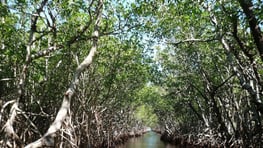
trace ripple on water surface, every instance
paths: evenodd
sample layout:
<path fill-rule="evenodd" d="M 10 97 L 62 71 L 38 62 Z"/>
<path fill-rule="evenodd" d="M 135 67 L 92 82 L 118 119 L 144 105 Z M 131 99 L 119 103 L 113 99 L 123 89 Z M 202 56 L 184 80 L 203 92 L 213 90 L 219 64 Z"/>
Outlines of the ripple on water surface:
<path fill-rule="evenodd" d="M 140 137 L 136 138 L 132 138 L 128 140 L 125 144 L 119 146 L 116 148 L 176 148 L 178 147 L 168 144 L 166 144 L 160 140 L 160 135 L 156 133 L 151 131 L 152 132 L 149 132 Z"/>

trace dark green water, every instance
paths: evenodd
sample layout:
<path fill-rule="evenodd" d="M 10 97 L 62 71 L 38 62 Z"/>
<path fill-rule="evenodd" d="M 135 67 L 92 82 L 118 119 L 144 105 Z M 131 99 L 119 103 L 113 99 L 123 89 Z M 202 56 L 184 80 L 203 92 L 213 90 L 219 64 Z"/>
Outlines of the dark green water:
<path fill-rule="evenodd" d="M 166 144 L 160 140 L 160 135 L 156 133 L 151 131 L 152 132 L 149 132 L 140 137 L 136 138 L 132 138 L 128 140 L 125 144 L 119 146 L 116 148 L 176 148 L 178 147 L 168 144 Z"/>

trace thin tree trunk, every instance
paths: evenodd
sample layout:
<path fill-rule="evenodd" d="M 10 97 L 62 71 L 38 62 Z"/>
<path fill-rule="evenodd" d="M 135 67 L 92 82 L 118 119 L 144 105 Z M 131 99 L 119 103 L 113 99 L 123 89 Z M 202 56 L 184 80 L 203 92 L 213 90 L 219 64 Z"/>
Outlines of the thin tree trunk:
<path fill-rule="evenodd" d="M 239 2 L 244 12 L 247 17 L 247 21 L 248 20 L 251 32 L 252 35 L 254 39 L 254 41 L 260 54 L 261 59 L 263 62 L 263 35 L 262 35 L 258 21 L 255 16 L 253 10 L 253 4 L 251 0 L 239 0 Z"/>
<path fill-rule="evenodd" d="M 28 144 L 25 148 L 33 148 L 47 146 L 54 146 L 55 143 L 54 140 L 57 131 L 59 131 L 62 126 L 62 124 L 66 117 L 70 109 L 70 103 L 72 98 L 76 91 L 76 88 L 78 84 L 80 75 L 85 69 L 89 67 L 92 62 L 96 52 L 97 48 L 98 41 L 99 35 L 99 25 L 101 20 L 101 16 L 103 4 L 103 0 L 100 0 L 98 6 L 96 13 L 97 13 L 97 17 L 95 23 L 93 35 L 93 44 L 91 49 L 88 55 L 84 60 L 77 68 L 74 75 L 73 80 L 70 85 L 70 86 L 66 92 L 65 92 L 63 100 L 61 107 L 58 112 L 54 122 L 51 124 L 48 130 L 43 137 L 32 143 Z"/>
<path fill-rule="evenodd" d="M 32 42 L 34 38 L 34 34 L 36 31 L 36 26 L 38 18 L 38 15 L 33 15 L 31 19 L 31 27 L 30 34 L 26 49 L 27 52 L 25 62 L 23 65 L 22 71 L 20 75 L 19 82 L 17 90 L 18 90 L 18 96 L 16 99 L 16 100 L 12 106 L 10 113 L 10 116 L 3 128 L 6 134 L 12 139 L 16 141 L 18 145 L 22 146 L 22 142 L 21 140 L 16 133 L 13 126 L 15 119 L 17 115 L 18 109 L 19 111 L 18 104 L 21 102 L 19 101 L 23 101 L 24 97 L 25 82 L 26 80 L 28 68 L 32 60 L 31 57 L 31 52 Z M 43 8 L 46 4 L 49 1 L 47 0 L 43 0 L 40 6 L 36 11 L 36 14 L 40 14 L 43 10 Z M 12 145 L 15 146 L 15 145 L 16 144 Z"/>

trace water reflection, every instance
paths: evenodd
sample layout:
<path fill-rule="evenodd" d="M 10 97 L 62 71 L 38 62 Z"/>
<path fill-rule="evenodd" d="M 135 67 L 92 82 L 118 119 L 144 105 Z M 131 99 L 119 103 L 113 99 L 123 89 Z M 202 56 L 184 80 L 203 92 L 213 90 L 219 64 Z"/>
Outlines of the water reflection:
<path fill-rule="evenodd" d="M 177 147 L 169 144 L 166 144 L 160 140 L 160 135 L 156 133 L 151 131 L 152 132 L 149 132 L 140 137 L 136 138 L 132 138 L 128 140 L 125 144 L 119 146 L 116 148 L 175 148 Z"/>

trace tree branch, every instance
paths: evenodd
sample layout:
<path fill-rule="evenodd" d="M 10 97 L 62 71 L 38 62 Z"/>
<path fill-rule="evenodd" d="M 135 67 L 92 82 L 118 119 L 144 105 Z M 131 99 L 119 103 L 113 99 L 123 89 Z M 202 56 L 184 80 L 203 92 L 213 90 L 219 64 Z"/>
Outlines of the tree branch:
<path fill-rule="evenodd" d="M 70 109 L 70 103 L 72 98 L 76 91 L 75 91 L 79 81 L 79 77 L 82 71 L 83 72 L 91 64 L 95 55 L 97 48 L 98 41 L 99 37 L 99 25 L 101 20 L 101 16 L 103 4 L 103 0 L 100 0 L 97 9 L 96 13 L 97 17 L 95 23 L 93 35 L 93 40 L 92 47 L 88 55 L 84 60 L 77 68 L 74 75 L 73 80 L 70 85 L 70 86 L 66 92 L 65 92 L 63 100 L 61 107 L 58 112 L 54 122 L 51 124 L 48 130 L 43 137 L 34 142 L 29 144 L 24 148 L 32 148 L 48 146 L 54 146 L 54 137 L 56 136 L 56 132 L 60 130 L 63 122 L 67 116 L 68 113 Z"/>
<path fill-rule="evenodd" d="M 30 34 L 27 47 L 26 48 L 26 57 L 25 62 L 23 65 L 22 71 L 19 78 L 19 82 L 17 90 L 18 96 L 16 99 L 15 103 L 13 104 L 11 108 L 9 117 L 3 128 L 7 136 L 11 139 L 15 140 L 14 145 L 18 144 L 19 147 L 22 147 L 22 142 L 18 135 L 15 132 L 13 125 L 15 121 L 17 114 L 19 101 L 23 99 L 26 78 L 29 64 L 31 63 L 31 49 L 32 43 L 34 36 L 35 31 L 36 33 L 36 26 L 39 15 L 43 10 L 43 8 L 46 4 L 49 1 L 47 0 L 43 0 L 40 6 L 36 11 L 31 17 L 31 27 Z"/>
<path fill-rule="evenodd" d="M 167 42 L 167 44 L 170 44 L 176 46 L 183 43 L 188 43 L 191 42 L 189 43 L 198 42 L 209 42 L 217 40 L 215 38 L 209 39 L 199 39 L 191 38 L 193 39 L 180 40 L 182 41 L 174 42 Z"/>
<path fill-rule="evenodd" d="M 235 77 L 235 74 L 233 74 L 231 75 L 220 84 L 215 87 L 214 86 L 214 91 L 216 91 L 221 87 L 227 83 L 234 75 Z"/>
<path fill-rule="evenodd" d="M 263 36 L 261 32 L 261 30 L 258 24 L 258 22 L 255 15 L 253 11 L 253 4 L 251 0 L 239 0 L 239 2 L 244 12 L 247 17 L 247 21 L 248 20 L 251 32 L 252 35 L 254 39 L 254 41 L 260 54 L 261 59 L 263 62 Z"/>
<path fill-rule="evenodd" d="M 42 50 L 36 53 L 31 55 L 31 59 L 33 60 L 47 55 L 52 52 L 62 48 L 64 47 L 61 45 L 58 46 L 52 46 L 46 49 L 47 50 Z"/>

